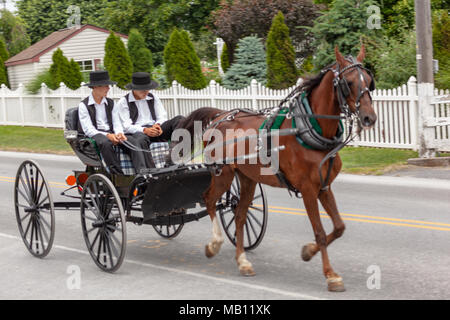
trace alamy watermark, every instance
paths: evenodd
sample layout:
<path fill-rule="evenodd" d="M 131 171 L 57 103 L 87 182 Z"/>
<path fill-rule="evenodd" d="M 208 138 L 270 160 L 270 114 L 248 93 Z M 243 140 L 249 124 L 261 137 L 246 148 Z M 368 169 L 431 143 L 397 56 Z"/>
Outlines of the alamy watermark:
<path fill-rule="evenodd" d="M 69 276 L 66 280 L 66 285 L 68 290 L 80 290 L 81 288 L 81 270 L 79 266 L 77 265 L 69 265 L 67 268 L 66 273 L 70 275 Z"/>
<path fill-rule="evenodd" d="M 260 130 L 252 128 L 246 129 L 227 129 L 224 131 L 213 128 L 206 130 L 203 134 L 201 121 L 194 122 L 194 133 L 192 137 L 189 131 L 185 129 L 175 129 L 170 140 L 178 143 L 172 148 L 171 155 L 171 159 L 173 163 L 185 162 L 201 156 L 204 163 L 209 164 L 246 164 L 261 165 L 260 175 L 272 175 L 279 171 L 279 151 L 285 147 L 279 145 L 279 136 L 280 130 Z"/>
<path fill-rule="evenodd" d="M 71 5 L 67 8 L 66 12 L 72 15 L 67 19 L 67 28 L 72 28 L 74 27 L 78 29 L 81 27 L 81 14 L 80 7 L 79 7 L 75 5 Z"/>
<path fill-rule="evenodd" d="M 371 265 L 367 268 L 366 273 L 371 274 L 368 278 L 366 284 L 368 289 L 371 290 L 377 289 L 381 289 L 381 268 L 377 265 Z"/>

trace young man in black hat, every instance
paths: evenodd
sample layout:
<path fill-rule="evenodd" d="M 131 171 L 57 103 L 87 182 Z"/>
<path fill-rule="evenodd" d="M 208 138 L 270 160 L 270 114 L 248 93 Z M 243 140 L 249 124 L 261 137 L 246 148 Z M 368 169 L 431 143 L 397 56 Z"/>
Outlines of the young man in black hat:
<path fill-rule="evenodd" d="M 90 73 L 90 82 L 84 85 L 92 89 L 92 93 L 79 104 L 78 115 L 79 113 L 79 121 L 81 126 L 80 131 L 90 138 L 94 139 L 105 162 L 112 174 L 123 174 L 120 164 L 119 158 L 113 147 L 128 139 L 123 133 L 123 129 L 118 114 L 118 107 L 114 108 L 114 101 L 106 97 L 111 85 L 117 84 L 109 79 L 109 75 L 107 71 L 95 71 Z M 133 164 L 137 172 L 141 169 L 145 169 L 145 160 L 141 154 L 132 155 Z M 136 143 L 132 138 L 131 143 Z"/>
<path fill-rule="evenodd" d="M 121 99 L 118 104 L 120 119 L 126 136 L 135 138 L 138 147 L 147 150 L 152 142 L 158 142 L 170 140 L 172 133 L 183 118 L 182 116 L 177 116 L 169 120 L 167 118 L 167 113 L 163 106 L 161 100 L 153 93 L 149 91 L 158 87 L 158 83 L 150 79 L 149 73 L 143 72 L 137 72 L 132 75 L 132 82 L 125 87 L 132 91 Z M 149 153 L 145 153 L 145 157 L 148 167 L 155 167 Z"/>

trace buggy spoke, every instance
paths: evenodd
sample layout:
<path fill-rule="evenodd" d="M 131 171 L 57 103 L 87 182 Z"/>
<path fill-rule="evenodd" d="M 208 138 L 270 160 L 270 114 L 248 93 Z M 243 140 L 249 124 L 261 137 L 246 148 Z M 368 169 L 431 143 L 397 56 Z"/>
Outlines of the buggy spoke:
<path fill-rule="evenodd" d="M 252 218 L 259 226 L 260 227 L 262 227 L 262 225 L 259 220 L 255 217 L 251 211 L 248 211 L 248 212 L 247 216 Z M 247 221 L 250 221 L 250 219 L 247 219 Z"/>

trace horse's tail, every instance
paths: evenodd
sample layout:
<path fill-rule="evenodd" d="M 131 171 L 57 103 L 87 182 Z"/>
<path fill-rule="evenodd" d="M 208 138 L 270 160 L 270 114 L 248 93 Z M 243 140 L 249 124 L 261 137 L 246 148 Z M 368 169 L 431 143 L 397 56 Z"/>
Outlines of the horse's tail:
<path fill-rule="evenodd" d="M 224 110 L 208 107 L 203 107 L 196 110 L 192 112 L 178 124 L 177 128 L 182 128 L 188 130 L 192 138 L 194 135 L 194 123 L 197 121 L 201 121 L 202 125 L 202 133 L 209 123 Z"/>

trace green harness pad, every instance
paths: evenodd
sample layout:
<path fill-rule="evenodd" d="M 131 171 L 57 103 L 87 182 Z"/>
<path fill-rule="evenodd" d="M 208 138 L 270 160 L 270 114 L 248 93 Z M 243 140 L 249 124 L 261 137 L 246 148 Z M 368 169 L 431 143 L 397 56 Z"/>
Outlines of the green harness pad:
<path fill-rule="evenodd" d="M 282 124 L 286 117 L 286 115 L 290 110 L 287 108 L 282 108 L 279 112 L 270 130 L 275 130 L 280 128 Z M 316 118 L 309 117 L 309 120 L 313 128 L 319 135 L 324 134 Z M 308 115 L 312 115 L 313 113 L 306 96 L 305 91 L 301 96 L 301 101 L 307 111 Z M 297 135 L 296 138 L 299 143 L 304 147 L 308 149 L 314 149 L 307 144 Z M 343 125 L 341 119 L 339 122 L 338 136 L 342 135 L 343 131 Z M 266 119 L 262 124 L 258 130 L 263 130 L 265 125 L 267 121 Z M 296 119 L 292 118 L 292 128 L 296 128 L 295 120 Z"/>

